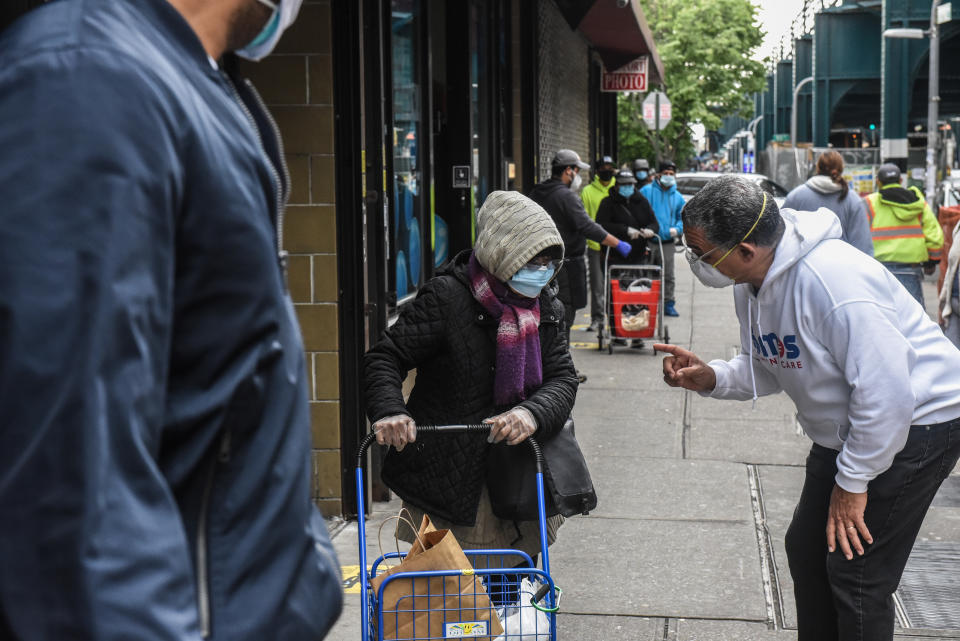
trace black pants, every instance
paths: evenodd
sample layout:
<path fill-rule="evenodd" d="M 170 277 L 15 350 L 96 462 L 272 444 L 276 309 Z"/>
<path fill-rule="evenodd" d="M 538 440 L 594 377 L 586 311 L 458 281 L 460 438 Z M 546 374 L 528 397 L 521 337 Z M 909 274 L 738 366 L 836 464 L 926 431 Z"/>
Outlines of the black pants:
<path fill-rule="evenodd" d="M 583 255 L 570 257 L 564 261 L 564 265 L 557 277 L 558 289 L 557 297 L 564 306 L 564 336 L 568 346 L 570 339 L 570 329 L 576 317 L 576 311 L 586 306 L 586 268 Z"/>
<path fill-rule="evenodd" d="M 892 594 L 896 589 L 927 510 L 943 480 L 949 475 L 960 457 L 960 418 L 950 422 L 927 426 L 912 426 L 905 447 L 897 455 L 889 469 L 869 483 L 865 522 L 875 541 L 871 546 L 863 542 L 865 554 L 847 561 L 838 544 L 834 553 L 827 553 L 826 527 L 830 497 L 835 481 L 837 452 L 814 444 L 807 458 L 805 484 L 785 539 L 787 556 L 794 583 L 798 622 L 798 641 L 889 641 L 893 639 L 895 618 Z"/>

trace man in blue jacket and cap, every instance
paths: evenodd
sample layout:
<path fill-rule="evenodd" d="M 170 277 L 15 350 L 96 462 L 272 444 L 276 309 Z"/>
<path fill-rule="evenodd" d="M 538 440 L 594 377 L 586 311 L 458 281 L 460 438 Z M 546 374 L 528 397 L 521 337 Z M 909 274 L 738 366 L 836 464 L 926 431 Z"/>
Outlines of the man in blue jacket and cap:
<path fill-rule="evenodd" d="M 0 639 L 194 640 L 320 639 L 324 636 L 342 607 L 339 572 L 323 522 L 310 499 L 310 430 L 302 343 L 284 282 L 280 221 L 289 186 L 277 131 L 251 86 L 237 75 L 232 52 L 253 60 L 266 56 L 298 13 L 300 0 L 60 0 L 33 10 L 0 34 L 0 284 L 0 524 Z"/>
<path fill-rule="evenodd" d="M 659 258 L 663 271 L 664 301 L 664 315 L 669 316 L 679 316 L 675 306 L 675 293 L 674 242 L 683 234 L 683 223 L 681 215 L 685 202 L 676 187 L 676 166 L 673 161 L 665 160 L 660 162 L 658 175 L 655 180 L 643 187 L 640 192 L 647 200 L 653 209 L 659 225 L 659 233 L 662 243 L 662 254 Z"/>

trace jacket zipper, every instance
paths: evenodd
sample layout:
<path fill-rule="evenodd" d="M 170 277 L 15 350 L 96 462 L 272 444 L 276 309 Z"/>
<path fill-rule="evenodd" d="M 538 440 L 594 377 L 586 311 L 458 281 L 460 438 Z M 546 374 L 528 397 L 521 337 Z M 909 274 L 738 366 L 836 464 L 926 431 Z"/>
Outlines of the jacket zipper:
<path fill-rule="evenodd" d="M 209 576 L 208 540 L 207 534 L 209 509 L 213 486 L 218 464 L 224 464 L 230 461 L 231 434 L 229 430 L 225 430 L 221 437 L 216 461 L 211 464 L 203 490 L 200 512 L 197 527 L 197 535 L 195 544 L 197 571 L 196 569 L 198 609 L 202 638 L 208 638 L 211 633 L 211 618 Z"/>
<path fill-rule="evenodd" d="M 266 160 L 275 184 L 275 201 L 276 223 L 274 227 L 276 251 L 283 278 L 284 287 L 287 283 L 287 252 L 282 249 L 282 241 L 285 195 L 283 191 L 283 182 L 278 171 L 266 150 L 260 131 L 255 119 L 240 95 L 233 81 L 228 75 L 224 74 L 233 96 L 241 108 L 256 135 L 262 152 Z M 278 161 L 289 185 L 289 172 L 285 161 L 283 143 L 276 123 L 259 94 L 248 79 L 244 81 L 247 87 L 268 124 L 276 142 L 278 153 Z"/>

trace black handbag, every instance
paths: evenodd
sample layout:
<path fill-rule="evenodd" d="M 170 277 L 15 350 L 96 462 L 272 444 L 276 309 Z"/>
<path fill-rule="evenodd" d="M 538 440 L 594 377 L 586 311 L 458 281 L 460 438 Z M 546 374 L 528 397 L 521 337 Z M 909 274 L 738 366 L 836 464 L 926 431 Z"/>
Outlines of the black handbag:
<path fill-rule="evenodd" d="M 573 418 L 568 418 L 560 432 L 551 438 L 540 443 L 544 459 L 544 483 L 546 516 L 561 514 L 566 517 L 587 513 L 597 506 L 597 498 L 586 462 L 575 437 Z M 489 449 L 487 465 L 487 487 L 494 514 L 500 518 L 517 521 L 534 521 L 538 519 L 537 493 L 535 480 L 536 460 L 532 449 L 525 442 L 515 446 L 498 443 Z"/>

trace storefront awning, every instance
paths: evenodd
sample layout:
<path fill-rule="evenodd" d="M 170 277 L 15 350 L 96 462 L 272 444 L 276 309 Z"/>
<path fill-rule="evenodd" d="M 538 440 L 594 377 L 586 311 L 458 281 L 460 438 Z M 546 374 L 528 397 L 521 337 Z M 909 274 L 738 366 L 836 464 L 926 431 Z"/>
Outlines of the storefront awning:
<path fill-rule="evenodd" d="M 614 71 L 644 54 L 650 57 L 648 85 L 652 87 L 665 82 L 662 62 L 659 57 L 654 40 L 638 0 L 596 0 L 589 2 L 582 0 L 557 0 L 557 4 L 569 24 L 583 35 L 598 53 L 608 71 Z"/>

